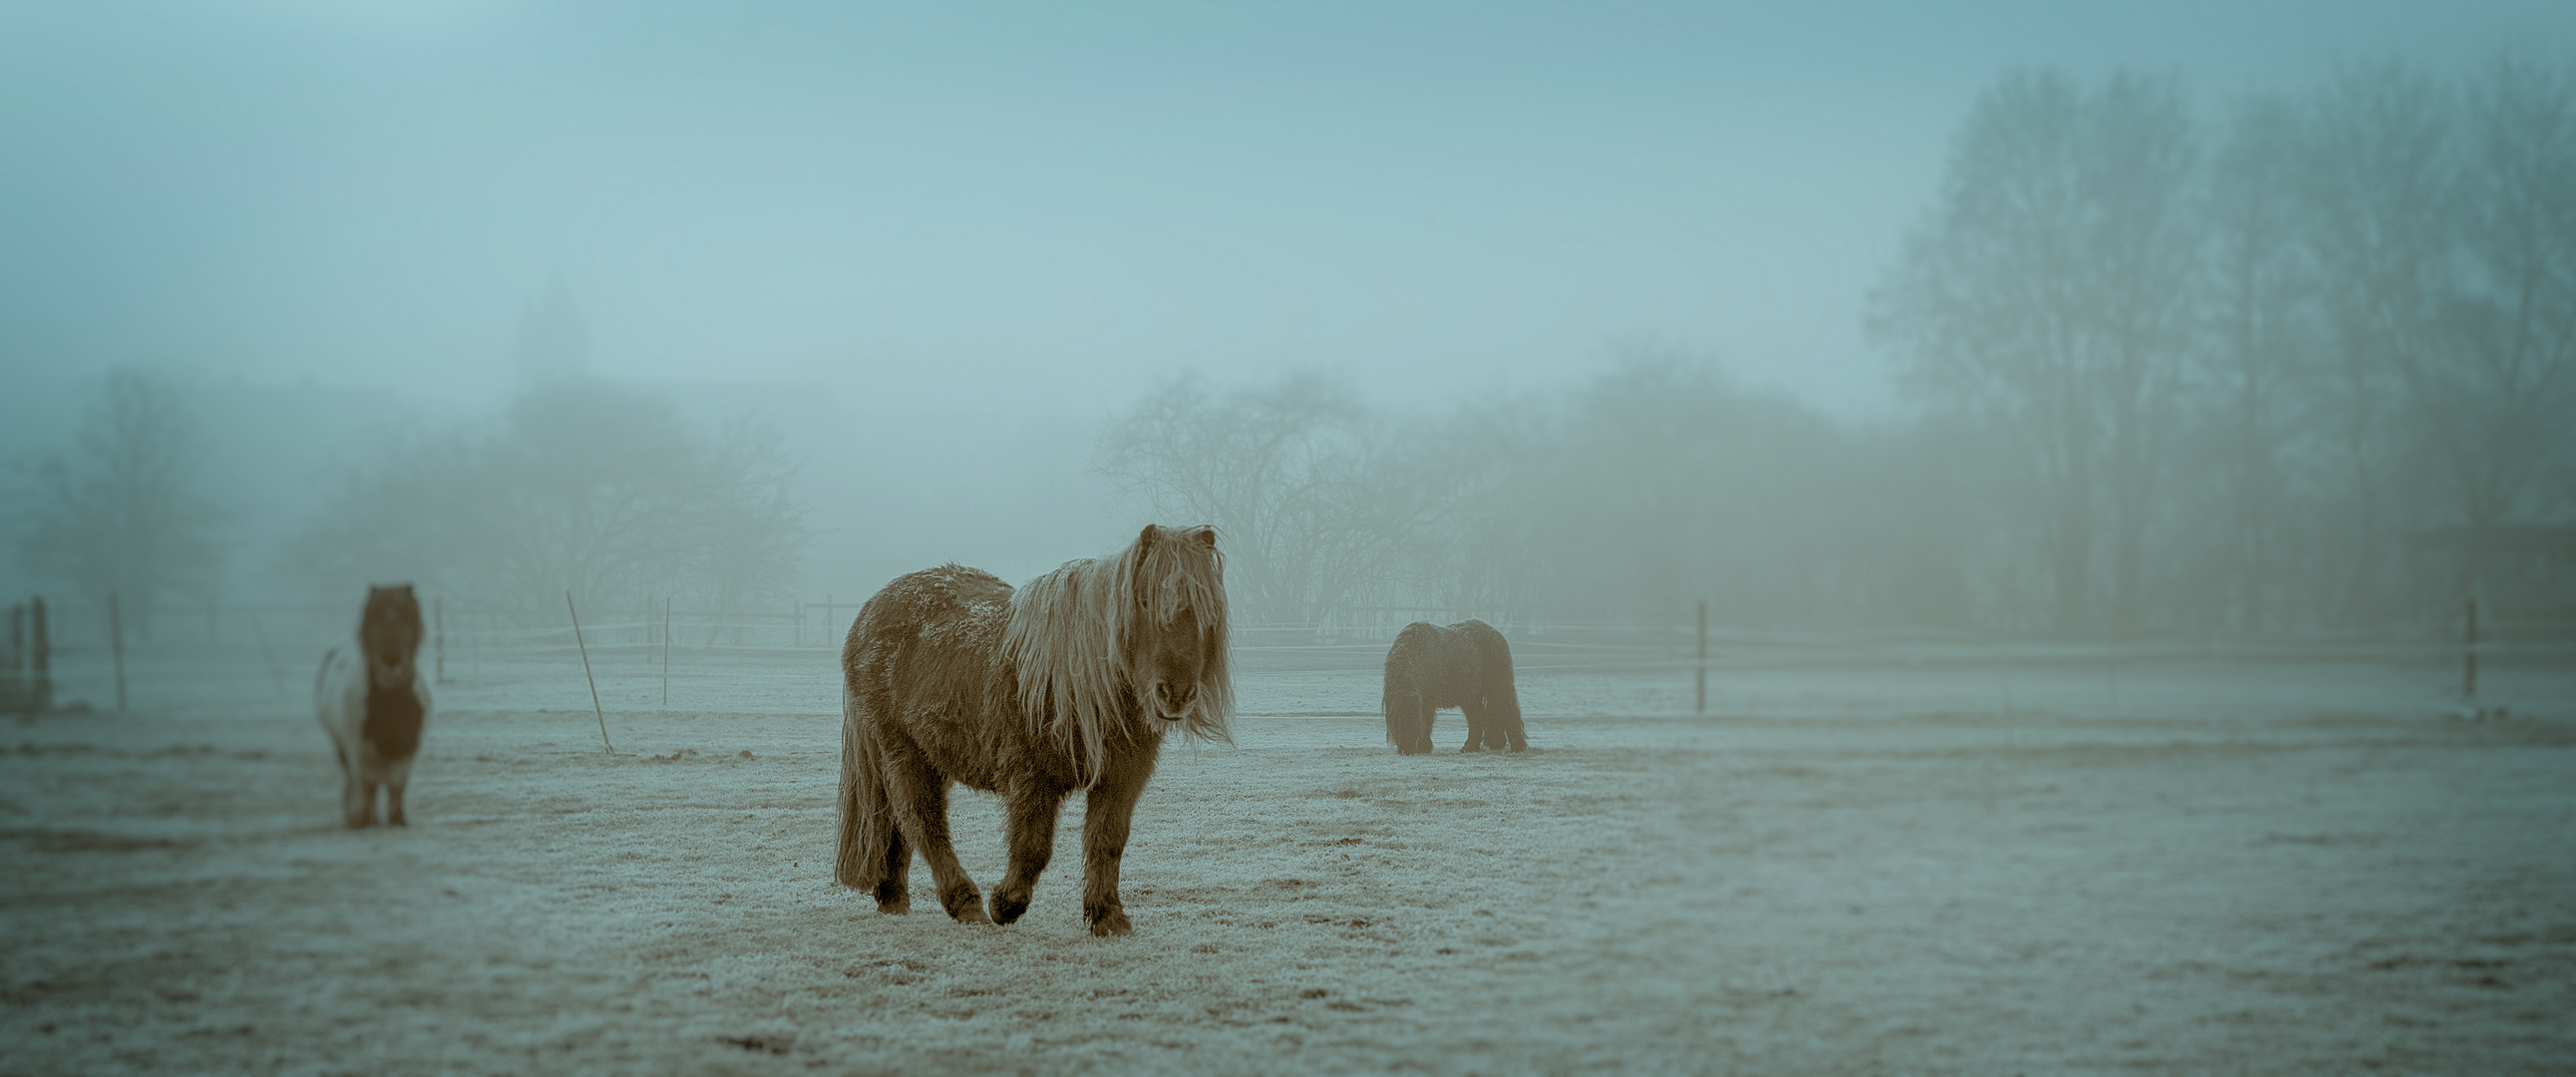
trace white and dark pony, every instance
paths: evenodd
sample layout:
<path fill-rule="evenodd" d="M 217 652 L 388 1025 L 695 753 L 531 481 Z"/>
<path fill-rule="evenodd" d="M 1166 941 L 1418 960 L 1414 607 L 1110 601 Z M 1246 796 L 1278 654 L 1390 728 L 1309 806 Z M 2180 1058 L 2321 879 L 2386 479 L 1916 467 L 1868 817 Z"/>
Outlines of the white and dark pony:
<path fill-rule="evenodd" d="M 403 804 L 408 778 L 431 706 L 430 689 L 416 667 L 416 654 L 424 634 L 419 607 L 410 584 L 370 588 L 355 639 L 327 652 L 316 679 L 315 702 L 318 719 L 332 739 L 344 777 L 342 804 L 344 820 L 349 827 L 367 827 L 375 822 L 375 792 L 380 785 L 385 791 L 385 823 L 407 826 Z"/>
<path fill-rule="evenodd" d="M 952 781 L 1005 798 L 1008 866 L 991 897 L 989 922 L 1009 924 L 1026 912 L 1036 880 L 1049 862 L 1060 808 L 1072 792 L 1085 792 L 1083 916 L 1094 935 L 1126 934 L 1132 929 L 1116 888 L 1133 812 L 1169 733 L 1224 740 L 1233 704 L 1229 675 L 1227 607 L 1214 529 L 1146 526 L 1131 546 L 1110 557 L 1074 561 L 1015 590 L 989 573 L 952 564 L 899 577 L 866 602 L 849 631 L 842 656 L 845 715 L 835 881 L 872 894 L 882 913 L 909 911 L 908 871 L 916 851 L 928 863 L 942 909 L 961 923 L 989 920 L 978 889 L 956 860 L 948 828 L 947 797 Z"/>

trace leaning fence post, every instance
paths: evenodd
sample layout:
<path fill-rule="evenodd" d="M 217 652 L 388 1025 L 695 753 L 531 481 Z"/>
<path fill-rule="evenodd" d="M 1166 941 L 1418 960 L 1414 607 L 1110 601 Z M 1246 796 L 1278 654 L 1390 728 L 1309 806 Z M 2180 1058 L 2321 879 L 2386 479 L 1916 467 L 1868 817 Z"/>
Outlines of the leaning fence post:
<path fill-rule="evenodd" d="M 567 608 L 571 614 L 576 641 L 594 702 L 594 710 L 602 736 L 604 752 L 614 754 L 604 723 L 604 713 L 597 697 L 595 679 L 587 659 L 586 646 L 582 639 L 577 612 L 574 606 L 571 592 L 566 590 Z"/>
<path fill-rule="evenodd" d="M 127 708 L 127 694 L 120 612 L 118 595 L 112 591 L 108 596 L 108 610 L 116 693 L 116 709 L 121 715 Z"/>

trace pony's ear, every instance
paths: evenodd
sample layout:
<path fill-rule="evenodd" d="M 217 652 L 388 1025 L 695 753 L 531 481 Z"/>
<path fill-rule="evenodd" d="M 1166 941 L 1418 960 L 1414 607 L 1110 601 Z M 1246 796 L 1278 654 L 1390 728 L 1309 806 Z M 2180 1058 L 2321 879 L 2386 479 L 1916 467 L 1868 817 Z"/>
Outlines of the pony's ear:
<path fill-rule="evenodd" d="M 1201 545 L 1212 550 L 1216 545 L 1216 532 L 1214 527 L 1203 525 L 1190 531 L 1187 535 Z"/>
<path fill-rule="evenodd" d="M 1141 548 L 1149 547 L 1156 541 L 1157 533 L 1160 529 L 1157 525 L 1147 524 L 1141 531 L 1137 540 L 1137 545 Z"/>

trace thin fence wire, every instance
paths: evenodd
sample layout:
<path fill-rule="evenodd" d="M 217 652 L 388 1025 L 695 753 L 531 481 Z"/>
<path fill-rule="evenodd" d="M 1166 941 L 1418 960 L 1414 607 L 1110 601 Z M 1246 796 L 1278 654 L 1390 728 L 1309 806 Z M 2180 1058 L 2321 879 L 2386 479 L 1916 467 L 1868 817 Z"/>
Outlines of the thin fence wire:
<path fill-rule="evenodd" d="M 668 683 L 669 705 L 688 706 L 731 684 L 750 691 L 836 683 L 839 647 L 858 604 L 829 597 L 770 610 L 688 611 L 656 599 L 629 607 L 604 607 L 577 639 L 568 616 L 443 600 L 420 662 L 449 685 L 505 687 L 579 677 L 583 647 L 605 687 Z M 2522 635 L 2511 625 L 2484 625 L 2474 645 L 2439 625 L 2408 634 L 2260 639 L 2164 634 L 2137 639 L 2022 639 L 1929 630 L 1762 631 L 1712 625 L 1708 634 L 1710 670 L 1768 670 L 1884 668 L 2095 671 L 2114 680 L 2122 668 L 2183 661 L 2241 664 L 2358 663 L 2422 669 L 2426 684 L 2440 683 L 2472 653 L 2485 666 L 2576 667 L 2576 644 L 2562 634 Z M 1479 616 L 1500 628 L 1513 645 L 1516 672 L 1528 676 L 1576 673 L 1689 679 L 1700 664 L 1693 606 L 1677 602 L 1669 609 L 1492 610 L 1428 607 L 1359 607 L 1237 622 L 1232 657 L 1238 673 L 1250 675 L 1369 671 L 1380 667 L 1395 635 L 1413 621 L 1448 623 Z M 354 604 L 260 603 L 156 605 L 146 620 L 124 611 L 128 658 L 143 661 L 142 677 L 236 677 L 242 692 L 263 698 L 308 695 L 322 653 L 350 638 L 359 612 Z M 49 601 L 54 680 L 102 707 L 112 698 L 113 649 L 105 605 L 75 598 Z"/>

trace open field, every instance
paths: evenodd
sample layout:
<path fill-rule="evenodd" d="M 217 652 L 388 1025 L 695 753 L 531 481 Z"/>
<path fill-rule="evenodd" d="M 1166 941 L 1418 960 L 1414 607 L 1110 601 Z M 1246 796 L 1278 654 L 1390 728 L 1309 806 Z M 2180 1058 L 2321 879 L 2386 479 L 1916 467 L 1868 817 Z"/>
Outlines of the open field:
<path fill-rule="evenodd" d="M 838 718 L 829 670 L 780 659 L 675 686 L 672 712 L 631 662 L 601 684 L 617 754 L 603 754 L 578 669 L 452 670 L 411 791 L 412 828 L 349 833 L 334 825 L 337 773 L 294 683 L 281 699 L 256 663 L 169 660 L 127 716 L 57 716 L 0 730 L 0 1072 L 472 1072 L 1832 1072 L 2565 1072 L 2576 1043 L 2576 673 L 2494 670 L 2488 694 L 2515 707 L 2505 722 L 2445 718 L 2438 671 L 2416 667 L 2159 663 L 2119 670 L 1870 668 L 1720 672 L 1708 718 L 1691 717 L 1688 675 L 1525 674 L 1532 754 L 1458 756 L 1463 723 L 1444 715 L 1438 756 L 1399 759 L 1383 744 L 1367 670 L 1247 671 L 1235 745 L 1172 750 L 1138 812 L 1123 888 L 1136 935 L 1096 941 L 1079 924 L 1078 807 L 1066 810 L 1056 861 L 1019 926 L 966 928 L 929 911 L 889 918 L 827 880 Z M 965 795 L 955 818 L 967 867 L 989 892 L 1003 857 L 996 801 Z"/>

